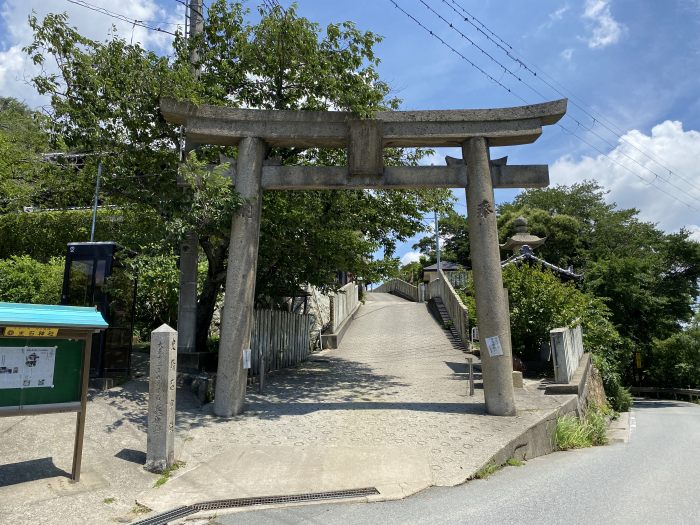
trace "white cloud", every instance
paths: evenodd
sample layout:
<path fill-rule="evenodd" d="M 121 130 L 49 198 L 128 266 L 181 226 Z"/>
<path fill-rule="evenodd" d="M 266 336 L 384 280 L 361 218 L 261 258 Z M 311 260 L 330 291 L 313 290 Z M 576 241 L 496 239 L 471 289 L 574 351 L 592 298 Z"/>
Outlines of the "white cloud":
<path fill-rule="evenodd" d="M 613 17 L 610 9 L 609 0 L 587 0 L 584 10 L 583 18 L 589 21 L 592 28 L 591 34 L 585 39 L 590 49 L 603 48 L 618 42 L 626 28 L 624 25 L 616 21 Z"/>
<path fill-rule="evenodd" d="M 32 34 L 27 21 L 33 10 L 39 20 L 49 13 L 68 13 L 68 25 L 75 26 L 82 35 L 98 41 L 103 41 L 113 34 L 112 27 L 115 26 L 118 36 L 158 52 L 167 52 L 173 37 L 165 32 L 153 31 L 62 0 L 5 0 L 0 13 L 6 31 L 0 44 L 0 92 L 5 96 L 15 97 L 33 106 L 45 104 L 46 100 L 27 87 L 27 81 L 39 71 L 20 49 L 32 42 Z M 155 0 L 134 0 L 116 3 L 110 0 L 91 0 L 90 4 L 101 7 L 130 19 L 142 21 L 147 25 L 175 33 L 177 24 L 184 24 L 184 6 L 173 3 L 172 8 L 165 9 L 157 4 Z M 50 72 L 55 72 L 55 66 L 47 58 L 46 69 Z"/>
<path fill-rule="evenodd" d="M 569 4 L 565 4 L 554 11 L 548 14 L 548 20 L 542 24 L 537 28 L 537 32 L 541 32 L 543 30 L 552 28 L 554 25 L 556 23 L 563 19 L 564 15 L 570 8 Z"/>
<path fill-rule="evenodd" d="M 563 50 L 560 54 L 560 55 L 566 62 L 570 62 L 573 56 L 574 50 L 573 48 L 568 48 Z"/>
<path fill-rule="evenodd" d="M 553 12 L 549 14 L 549 16 L 550 20 L 554 22 L 562 19 L 564 14 L 570 9 L 570 6 L 566 4 Z"/>
<path fill-rule="evenodd" d="M 602 155 L 594 157 L 585 156 L 577 159 L 569 155 L 560 158 L 550 167 L 551 183 L 568 185 L 588 179 L 595 179 L 610 192 L 606 198 L 624 208 L 638 208 L 642 219 L 656 223 L 665 231 L 678 231 L 682 226 L 694 231 L 694 237 L 700 239 L 700 229 L 698 225 L 700 202 L 700 132 L 694 130 L 684 131 L 682 123 L 677 121 L 665 121 L 652 128 L 650 136 L 636 130 L 631 130 L 622 137 L 616 148 L 608 153 L 610 159 Z M 663 163 L 664 168 L 646 156 L 640 150 Z M 676 199 L 662 192 L 672 194 Z"/>
<path fill-rule="evenodd" d="M 700 225 L 696 225 L 694 224 L 692 225 L 688 225 L 687 228 L 691 233 L 690 238 L 698 242 L 700 242 Z"/>
<path fill-rule="evenodd" d="M 400 261 L 403 266 L 412 262 L 417 262 L 420 260 L 421 254 L 422 253 L 414 251 L 410 251 L 406 253 L 400 258 Z"/>

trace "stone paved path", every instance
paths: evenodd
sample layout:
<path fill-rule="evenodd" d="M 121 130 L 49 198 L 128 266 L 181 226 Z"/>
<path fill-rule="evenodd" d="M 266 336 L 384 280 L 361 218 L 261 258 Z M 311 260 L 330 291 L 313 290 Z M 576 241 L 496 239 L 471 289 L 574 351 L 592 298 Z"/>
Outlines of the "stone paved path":
<path fill-rule="evenodd" d="M 212 415 L 210 405 L 200 408 L 185 391 L 178 391 L 176 454 L 187 463 L 162 488 L 150 488 L 158 477 L 141 469 L 146 445 L 147 381 L 142 377 L 106 392 L 94 393 L 88 407 L 85 455 L 83 461 L 84 482 L 72 486 L 60 472 L 69 469 L 74 414 L 0 419 L 0 510 L 9 523 L 101 523 L 133 519 L 134 499 L 160 512 L 184 504 L 214 499 L 298 493 L 375 486 L 388 498 L 401 497 L 431 485 L 451 485 L 462 483 L 506 444 L 561 405 L 566 399 L 542 395 L 535 383 L 516 391 L 518 417 L 504 418 L 485 415 L 481 389 L 471 398 L 467 393 L 465 354 L 453 345 L 423 304 L 412 303 L 387 294 L 369 294 L 366 304 L 359 309 L 339 348 L 317 353 L 299 367 L 268 375 L 263 395 L 249 387 L 246 414 L 225 421 Z"/>
<path fill-rule="evenodd" d="M 244 446 L 355 446 L 408 447 L 426 453 L 435 485 L 453 485 L 463 482 L 505 444 L 561 403 L 561 399 L 543 395 L 533 385 L 531 391 L 519 390 L 517 396 L 519 416 L 510 418 L 489 416 L 484 413 L 483 394 L 478 383 L 475 396 L 469 397 L 465 353 L 450 342 L 445 331 L 431 316 L 426 305 L 409 302 L 389 294 L 369 293 L 367 303 L 361 307 L 337 350 L 328 350 L 315 355 L 306 363 L 295 369 L 280 372 L 268 378 L 264 395 L 249 388 L 246 414 L 224 424 L 214 419 L 196 422 L 188 434 L 186 452 L 195 460 L 205 456 L 209 447 Z"/>

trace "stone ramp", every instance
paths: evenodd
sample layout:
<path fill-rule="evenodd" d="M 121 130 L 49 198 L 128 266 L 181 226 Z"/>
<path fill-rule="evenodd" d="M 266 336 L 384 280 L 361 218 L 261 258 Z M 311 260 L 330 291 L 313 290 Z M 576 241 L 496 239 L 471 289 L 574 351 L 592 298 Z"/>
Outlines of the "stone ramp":
<path fill-rule="evenodd" d="M 531 428 L 553 417 L 568 398 L 545 396 L 535 387 L 515 390 L 519 414 L 514 417 L 487 416 L 484 411 L 483 391 L 477 387 L 476 396 L 469 397 L 465 353 L 453 346 L 447 332 L 433 319 L 425 304 L 413 303 L 389 294 L 371 293 L 355 317 L 339 348 L 318 353 L 296 368 L 269 375 L 264 395 L 249 389 L 246 413 L 227 421 L 205 414 L 184 433 L 186 467 L 164 486 L 141 493 L 137 501 L 159 512 L 181 505 L 217 499 L 291 494 L 376 486 L 381 491 L 377 499 L 396 499 L 432 485 L 453 485 L 462 483 Z"/>

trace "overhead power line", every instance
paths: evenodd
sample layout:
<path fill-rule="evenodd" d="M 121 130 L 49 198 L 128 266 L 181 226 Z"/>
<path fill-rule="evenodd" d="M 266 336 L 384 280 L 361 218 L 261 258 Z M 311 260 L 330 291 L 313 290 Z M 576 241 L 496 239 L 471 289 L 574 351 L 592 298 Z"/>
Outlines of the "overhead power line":
<path fill-rule="evenodd" d="M 153 31 L 159 32 L 175 36 L 175 33 L 161 28 L 149 25 L 146 23 L 147 21 L 133 19 L 121 14 L 109 10 L 102 7 L 91 4 L 83 0 L 65 0 L 72 4 L 77 5 L 121 21 Z M 179 24 L 172 24 L 168 22 L 163 22 L 163 24 L 173 25 L 177 26 Z"/>
<path fill-rule="evenodd" d="M 174 1 L 184 6 L 185 6 L 185 16 L 188 21 L 190 17 L 189 13 L 190 9 L 199 17 L 204 20 L 204 16 L 202 10 L 197 9 L 193 6 L 189 0 L 176 0 Z M 205 9 L 209 9 L 204 2 L 200 2 Z"/>
<path fill-rule="evenodd" d="M 689 207 L 700 212 L 700 208 L 693 205 L 665 190 L 656 183 L 658 179 L 681 191 L 684 195 L 688 191 L 668 180 L 655 171 L 641 163 L 623 151 L 621 154 L 651 173 L 655 177 L 650 181 L 646 179 L 633 170 L 618 161 L 600 149 L 594 146 L 574 132 L 566 128 L 561 124 L 557 124 L 563 131 L 577 138 L 616 164 L 622 167 L 648 184 L 652 184 L 663 193 Z M 526 104 L 531 103 L 500 81 L 495 78 L 448 43 L 441 37 L 410 13 L 398 5 L 395 0 L 389 0 L 392 4 L 426 32 L 439 41 L 446 47 L 503 89 Z M 443 17 L 437 14 L 434 9 L 424 2 L 420 0 L 423 5 L 435 14 L 453 30 L 457 32 L 470 42 L 472 46 L 479 50 L 502 69 L 541 97 L 546 100 L 545 96 L 514 73 L 505 65 L 496 59 L 472 40 L 467 37 L 452 24 Z M 588 130 L 615 150 L 616 146 L 590 128 L 585 127 L 576 117 L 568 116 L 578 127 Z"/>
<path fill-rule="evenodd" d="M 617 139 L 638 151 L 647 158 L 669 173 L 678 177 L 694 188 L 700 191 L 700 186 L 671 169 L 653 153 L 648 153 L 633 143 L 624 138 L 624 132 L 603 116 L 587 109 L 584 101 L 577 102 L 581 99 L 574 95 L 567 88 L 540 69 L 535 66 L 530 66 L 513 51 L 513 47 L 505 41 L 475 17 L 455 0 L 440 0 L 465 21 L 474 27 L 486 37 L 489 41 L 530 74 L 538 79 L 562 97 L 568 98 L 571 104 L 587 116 L 592 119 L 592 126 L 598 124 L 614 135 Z M 508 47 L 508 50 L 493 39 L 495 38 Z M 582 126 L 582 124 L 568 114 L 567 116 L 576 121 L 577 125 Z M 479 28 L 473 21 L 477 22 L 484 30 Z"/>
<path fill-rule="evenodd" d="M 509 68 L 499 61 L 495 59 L 481 47 L 463 33 L 450 22 L 439 14 L 429 5 L 423 0 L 419 0 L 427 9 L 461 36 L 467 40 L 475 47 L 479 50 L 521 83 L 530 89 L 540 97 L 546 101 L 547 97 L 509 69 Z M 685 194 L 687 190 L 679 186 L 670 180 L 665 178 L 656 171 L 643 164 L 636 159 L 625 152 L 621 150 L 621 154 L 654 176 L 654 180 L 660 179 Z M 585 129 L 607 144 L 612 150 L 618 146 L 593 130 L 593 125 L 589 128 L 583 125 L 580 120 L 567 113 L 566 117 L 575 122 L 578 127 Z M 559 93 L 561 97 L 567 95 L 555 89 L 550 83 L 546 82 L 545 83 Z M 585 107 L 581 110 L 586 112 Z M 523 62 L 518 60 L 522 66 Z M 527 71 L 532 71 L 529 67 Z M 588 115 L 593 118 L 595 119 L 592 115 Z M 691 187 L 694 184 L 690 183 Z M 678 200 L 685 202 L 681 199 Z M 627 143 L 633 146 L 631 143 Z"/>

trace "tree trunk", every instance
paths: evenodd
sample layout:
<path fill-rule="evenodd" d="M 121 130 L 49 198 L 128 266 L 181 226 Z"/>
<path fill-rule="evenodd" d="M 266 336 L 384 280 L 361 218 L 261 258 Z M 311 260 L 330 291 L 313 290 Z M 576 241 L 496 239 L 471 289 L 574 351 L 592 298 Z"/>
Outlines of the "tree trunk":
<path fill-rule="evenodd" d="M 212 245 L 209 238 L 200 238 L 200 244 L 207 257 L 208 267 L 201 294 L 199 295 L 197 307 L 196 332 L 196 337 L 195 341 L 196 351 L 201 352 L 207 351 L 209 330 L 215 309 L 219 293 L 225 280 L 225 264 L 227 257 L 227 247 L 223 245 L 220 246 Z"/>

